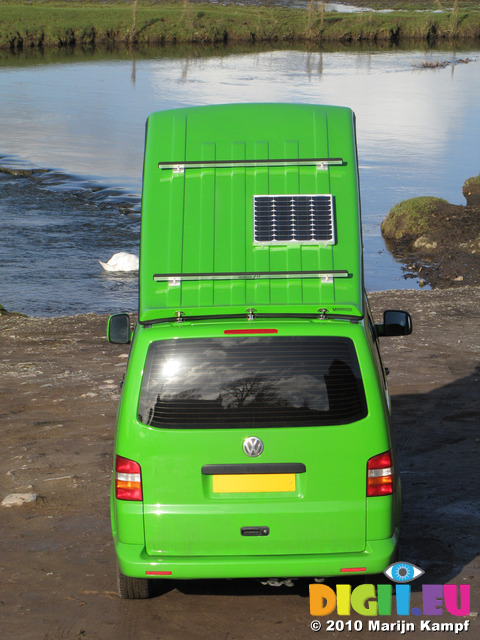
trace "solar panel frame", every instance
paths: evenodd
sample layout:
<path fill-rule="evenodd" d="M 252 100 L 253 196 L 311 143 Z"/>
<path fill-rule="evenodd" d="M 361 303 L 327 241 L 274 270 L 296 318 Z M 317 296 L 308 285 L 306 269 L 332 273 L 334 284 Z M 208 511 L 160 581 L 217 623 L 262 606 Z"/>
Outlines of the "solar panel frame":
<path fill-rule="evenodd" d="M 283 194 L 279 195 L 253 195 L 253 239 L 255 245 L 302 244 L 319 244 L 330 245 L 336 243 L 335 230 L 334 202 L 332 194 Z"/>

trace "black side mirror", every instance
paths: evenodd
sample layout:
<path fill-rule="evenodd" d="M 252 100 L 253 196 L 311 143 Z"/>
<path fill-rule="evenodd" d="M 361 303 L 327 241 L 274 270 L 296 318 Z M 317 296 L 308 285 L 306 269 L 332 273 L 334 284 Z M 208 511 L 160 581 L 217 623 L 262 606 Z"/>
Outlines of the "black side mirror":
<path fill-rule="evenodd" d="M 376 325 L 377 332 L 379 336 L 404 336 L 412 333 L 412 320 L 410 315 L 408 312 L 396 310 L 385 310 L 383 318 L 383 324 L 379 325 Z"/>
<path fill-rule="evenodd" d="M 126 313 L 121 313 L 110 316 L 107 326 L 107 337 L 110 342 L 114 344 L 129 344 L 131 340 L 130 329 L 130 316 Z"/>

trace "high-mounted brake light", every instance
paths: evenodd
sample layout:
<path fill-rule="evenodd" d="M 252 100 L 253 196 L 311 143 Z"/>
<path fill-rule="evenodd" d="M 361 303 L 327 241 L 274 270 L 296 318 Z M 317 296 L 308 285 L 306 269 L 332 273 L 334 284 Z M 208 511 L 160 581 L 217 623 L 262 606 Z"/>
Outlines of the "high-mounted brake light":
<path fill-rule="evenodd" d="M 142 492 L 141 469 L 138 463 L 120 456 L 116 456 L 115 471 L 115 484 L 116 498 L 121 500 L 142 501 Z"/>
<path fill-rule="evenodd" d="M 392 457 L 390 450 L 369 459 L 367 466 L 367 497 L 389 495 L 393 493 L 393 484 L 394 478 Z"/>
<path fill-rule="evenodd" d="M 256 329 L 237 329 L 225 330 L 224 333 L 225 335 L 229 335 L 262 334 L 277 334 L 279 329 L 262 329 L 258 328 Z"/>

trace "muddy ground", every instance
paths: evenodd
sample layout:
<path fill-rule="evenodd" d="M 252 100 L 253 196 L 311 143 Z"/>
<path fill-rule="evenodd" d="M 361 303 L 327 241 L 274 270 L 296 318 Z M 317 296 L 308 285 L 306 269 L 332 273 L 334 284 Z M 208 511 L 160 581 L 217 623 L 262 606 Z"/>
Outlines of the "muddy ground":
<path fill-rule="evenodd" d="M 253 581 L 168 582 L 150 601 L 121 601 L 117 595 L 114 553 L 110 533 L 108 501 L 116 406 L 128 349 L 106 343 L 104 317 L 87 315 L 52 319 L 0 317 L 0 416 L 0 502 L 11 494 L 30 494 L 34 501 L 0 509 L 0 636 L 2 640 L 48 640 L 89 638 L 99 640 L 213 638 L 236 639 L 340 637 L 425 638 L 429 633 L 419 630 L 422 617 L 408 616 L 416 630 L 403 635 L 400 631 L 327 632 L 326 627 L 316 634 L 310 629 L 308 579 L 291 588 L 264 587 Z M 477 613 L 480 607 L 480 490 L 479 457 L 480 395 L 479 286 L 445 290 L 381 292 L 370 296 L 378 321 L 383 308 L 405 308 L 413 314 L 414 333 L 406 338 L 382 338 L 384 362 L 388 369 L 403 486 L 404 512 L 400 558 L 424 569 L 426 574 L 412 584 L 412 606 L 421 606 L 421 583 L 471 585 L 471 616 L 457 619 L 445 613 L 433 622 L 469 622 L 469 630 L 458 634 L 473 640 L 480 637 Z M 437 632 L 435 638 L 454 638 L 451 632 Z M 397 622 L 398 616 L 382 617 L 382 622 Z M 355 614 L 352 619 L 362 621 L 366 630 L 368 620 Z"/>

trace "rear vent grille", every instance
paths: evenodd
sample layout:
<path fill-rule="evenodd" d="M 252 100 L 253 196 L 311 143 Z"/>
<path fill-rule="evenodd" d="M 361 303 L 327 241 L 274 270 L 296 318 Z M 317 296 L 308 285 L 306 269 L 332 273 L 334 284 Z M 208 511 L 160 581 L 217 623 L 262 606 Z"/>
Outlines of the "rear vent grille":
<path fill-rule="evenodd" d="M 254 244 L 314 243 L 335 244 L 333 198 L 331 194 L 313 195 L 254 195 L 253 200 L 254 230 Z"/>

